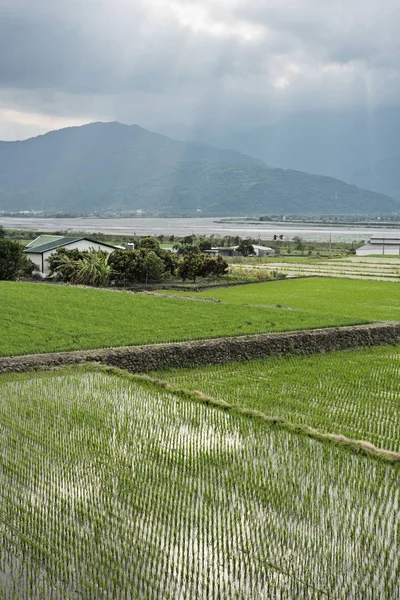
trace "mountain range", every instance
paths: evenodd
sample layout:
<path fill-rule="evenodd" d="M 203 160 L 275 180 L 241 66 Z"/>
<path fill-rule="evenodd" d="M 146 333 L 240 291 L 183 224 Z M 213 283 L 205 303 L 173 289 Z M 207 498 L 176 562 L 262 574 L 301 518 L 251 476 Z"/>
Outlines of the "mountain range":
<path fill-rule="evenodd" d="M 74 213 L 143 211 L 148 214 L 193 215 L 201 211 L 203 215 L 218 216 L 268 214 L 386 214 L 399 211 L 400 204 L 389 196 L 359 188 L 332 177 L 313 175 L 295 170 L 270 167 L 262 159 L 232 150 L 224 150 L 210 145 L 178 141 L 136 126 L 113 122 L 91 124 L 63 129 L 23 141 L 0 142 L 0 211 L 33 210 Z"/>
<path fill-rule="evenodd" d="M 400 171 L 398 167 L 400 155 L 400 110 L 396 108 L 381 108 L 375 111 L 365 106 L 364 110 L 318 111 L 294 113 L 260 126 L 234 129 L 216 135 L 205 128 L 188 135 L 220 147 L 233 149 L 256 157 L 270 165 L 288 169 L 292 169 L 335 177 L 364 188 L 387 194 L 400 200 Z"/>

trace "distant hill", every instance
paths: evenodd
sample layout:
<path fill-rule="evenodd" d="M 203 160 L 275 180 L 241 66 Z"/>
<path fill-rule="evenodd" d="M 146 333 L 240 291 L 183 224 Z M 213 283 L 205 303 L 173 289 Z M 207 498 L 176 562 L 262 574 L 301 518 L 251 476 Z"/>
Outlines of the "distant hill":
<path fill-rule="evenodd" d="M 379 169 L 380 162 L 400 153 L 400 108 L 381 108 L 373 111 L 366 108 L 360 109 L 312 111 L 283 115 L 274 122 L 253 128 L 249 127 L 216 134 L 208 128 L 194 133 L 195 139 L 221 147 L 227 148 L 257 157 L 270 165 L 330 176 L 383 193 L 393 195 L 392 187 L 388 187 L 388 181 L 383 177 L 370 188 L 369 179 L 359 178 L 361 172 L 373 172 Z"/>
<path fill-rule="evenodd" d="M 201 208 L 203 215 L 278 214 L 348 214 L 361 213 L 382 214 L 399 210 L 398 205 L 391 197 L 363 190 L 333 178 L 311 175 L 297 171 L 271 168 L 260 160 L 229 150 L 222 150 L 211 146 L 182 142 L 148 131 L 136 125 L 129 126 L 118 123 L 94 123 L 88 125 L 63 129 L 23 141 L 11 142 L 0 142 L 0 210 L 40 210 L 66 212 L 121 211 L 143 210 L 147 213 L 192 215 Z"/>

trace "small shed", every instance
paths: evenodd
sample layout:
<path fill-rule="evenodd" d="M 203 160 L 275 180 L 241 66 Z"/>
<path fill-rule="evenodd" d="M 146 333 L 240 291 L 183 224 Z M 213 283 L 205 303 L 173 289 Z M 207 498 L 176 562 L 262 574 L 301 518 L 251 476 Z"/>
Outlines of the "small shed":
<path fill-rule="evenodd" d="M 50 270 L 48 263 L 48 258 L 59 248 L 65 248 L 69 250 L 78 250 L 82 251 L 89 250 L 100 250 L 111 253 L 115 250 L 115 246 L 102 242 L 97 241 L 86 237 L 67 237 L 61 236 L 41 235 L 26 246 L 23 250 L 27 256 L 36 266 L 35 272 L 48 277 Z"/>

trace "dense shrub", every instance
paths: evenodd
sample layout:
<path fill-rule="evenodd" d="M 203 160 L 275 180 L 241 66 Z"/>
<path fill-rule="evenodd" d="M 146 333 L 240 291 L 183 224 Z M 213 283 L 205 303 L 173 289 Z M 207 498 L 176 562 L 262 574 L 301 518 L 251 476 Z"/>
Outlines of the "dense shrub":
<path fill-rule="evenodd" d="M 14 280 L 23 275 L 31 275 L 31 274 L 35 267 L 34 263 L 27 258 L 23 251 L 23 247 L 17 242 L 0 237 L 0 280 Z"/>
<path fill-rule="evenodd" d="M 197 277 L 217 277 L 226 274 L 228 270 L 228 263 L 220 256 L 213 257 L 213 256 L 197 254 L 188 254 L 183 257 L 180 262 L 178 268 L 178 274 L 184 281 L 187 279 L 191 279 L 195 282 Z"/>

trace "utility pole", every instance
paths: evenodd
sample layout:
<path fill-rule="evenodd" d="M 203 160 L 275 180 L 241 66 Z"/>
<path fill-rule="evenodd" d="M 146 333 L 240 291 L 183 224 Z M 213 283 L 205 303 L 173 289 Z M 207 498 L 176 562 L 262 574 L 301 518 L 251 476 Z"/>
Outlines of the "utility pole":
<path fill-rule="evenodd" d="M 329 256 L 331 259 L 332 255 L 332 246 L 331 233 L 329 236 Z"/>

